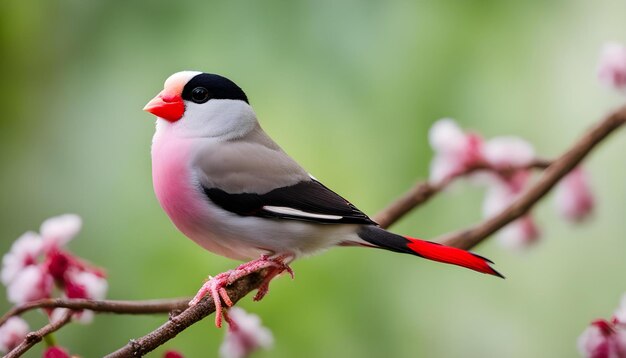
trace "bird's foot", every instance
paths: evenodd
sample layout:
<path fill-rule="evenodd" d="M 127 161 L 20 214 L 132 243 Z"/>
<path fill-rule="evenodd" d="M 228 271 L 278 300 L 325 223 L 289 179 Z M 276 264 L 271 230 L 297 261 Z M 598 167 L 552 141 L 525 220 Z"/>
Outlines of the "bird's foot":
<path fill-rule="evenodd" d="M 231 284 L 230 276 L 233 270 L 221 273 L 214 277 L 209 276 L 209 278 L 203 285 L 194 297 L 189 303 L 189 306 L 194 306 L 198 304 L 205 295 L 210 294 L 214 302 L 216 315 L 215 323 L 218 328 L 221 327 L 222 317 L 222 301 L 229 307 L 233 305 L 233 303 L 227 293 L 225 287 Z"/>
<path fill-rule="evenodd" d="M 292 269 L 289 265 L 285 263 L 284 258 L 277 260 L 275 266 L 270 267 L 263 281 L 259 287 L 256 294 L 253 299 L 255 301 L 259 301 L 268 293 L 269 289 L 269 284 L 272 279 L 277 276 L 286 271 L 290 276 L 293 280 L 295 278 L 294 273 Z"/>
<path fill-rule="evenodd" d="M 216 315 L 215 323 L 218 328 L 222 326 L 222 302 L 230 308 L 233 304 L 225 288 L 239 279 L 252 273 L 267 269 L 268 271 L 262 282 L 254 299 L 256 301 L 262 299 L 267 293 L 269 289 L 269 284 L 272 279 L 283 272 L 288 272 L 293 280 L 294 276 L 293 269 L 287 264 L 293 256 L 289 255 L 283 255 L 275 257 L 270 257 L 264 254 L 260 258 L 241 265 L 235 269 L 219 274 L 214 277 L 209 276 L 209 280 L 204 283 L 193 299 L 189 302 L 189 306 L 193 306 L 199 303 L 205 295 L 210 294 L 214 302 Z"/>

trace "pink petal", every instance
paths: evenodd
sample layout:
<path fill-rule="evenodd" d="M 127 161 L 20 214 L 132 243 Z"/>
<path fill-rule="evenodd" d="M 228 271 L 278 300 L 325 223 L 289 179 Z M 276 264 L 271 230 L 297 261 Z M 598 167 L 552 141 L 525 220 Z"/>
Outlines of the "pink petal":
<path fill-rule="evenodd" d="M 508 206 L 517 196 L 510 190 L 508 186 L 501 181 L 497 182 L 493 182 L 488 188 L 483 203 L 483 217 L 488 218 L 498 214 Z"/>
<path fill-rule="evenodd" d="M 456 176 L 464 170 L 464 163 L 457 158 L 458 157 L 450 156 L 436 155 L 431 162 L 430 169 L 430 181 L 433 183 L 438 183 L 452 177 Z"/>
<path fill-rule="evenodd" d="M 555 201 L 557 209 L 562 216 L 568 220 L 576 222 L 586 219 L 593 211 L 595 201 L 585 173 L 580 167 L 575 169 L 558 184 L 555 194 Z"/>
<path fill-rule="evenodd" d="M 49 297 L 52 289 L 53 283 L 52 277 L 40 266 L 30 265 L 21 270 L 11 283 L 7 287 L 7 292 L 8 300 L 16 304 L 20 304 L 40 299 Z"/>
<path fill-rule="evenodd" d="M 85 298 L 100 300 L 105 298 L 108 287 L 108 283 L 106 279 L 91 272 L 86 271 L 70 270 L 67 275 L 67 279 L 73 285 L 81 287 Z M 76 296 L 71 298 L 77 298 Z"/>
<path fill-rule="evenodd" d="M 619 323 L 624 324 L 626 325 L 626 294 L 623 294 L 621 298 L 619 306 L 614 313 L 614 317 Z"/>
<path fill-rule="evenodd" d="M 504 136 L 491 139 L 484 144 L 482 154 L 486 161 L 493 166 L 498 168 L 517 167 L 521 167 L 529 165 L 535 159 L 535 153 L 531 144 L 521 138 L 510 136 Z"/>
<path fill-rule="evenodd" d="M 618 90 L 626 90 L 626 47 L 618 43 L 608 43 L 604 45 L 598 67 L 598 77 L 601 83 L 608 87 Z"/>
<path fill-rule="evenodd" d="M 0 328 L 0 351 L 6 353 L 10 351 L 19 345 L 23 341 L 25 337 L 29 332 L 29 327 L 26 321 L 25 321 L 19 317 L 14 316 L 8 319 Z"/>
<path fill-rule="evenodd" d="M 2 265 L 1 280 L 3 284 L 8 285 L 24 267 L 31 265 L 36 263 L 38 255 L 41 254 L 43 247 L 42 241 L 38 234 L 31 232 L 26 232 L 14 242 L 9 252 L 3 256 Z"/>
<path fill-rule="evenodd" d="M 431 147 L 436 151 L 442 153 L 459 153 L 464 151 L 466 146 L 466 135 L 456 123 L 455 121 L 449 118 L 445 118 L 437 121 L 430 128 L 428 137 Z"/>
<path fill-rule="evenodd" d="M 80 230 L 82 226 L 82 220 L 78 215 L 72 214 L 67 214 L 50 218 L 43 222 L 40 229 L 40 233 L 43 238 L 45 247 L 48 249 L 54 247 L 58 248 L 68 243 Z"/>
<path fill-rule="evenodd" d="M 626 332 L 621 328 L 616 326 L 609 322 L 603 320 L 599 320 L 594 322 L 589 326 L 585 330 L 578 339 L 577 344 L 579 352 L 585 357 L 592 358 L 621 358 L 626 357 Z"/>
<path fill-rule="evenodd" d="M 52 346 L 52 347 L 47 348 L 43 354 L 43 358 L 70 358 L 70 356 L 68 352 L 64 349 L 60 347 L 56 346 Z"/>
<path fill-rule="evenodd" d="M 530 171 L 518 171 L 513 175 L 505 179 L 496 175 L 483 176 L 483 180 L 480 181 L 487 186 L 487 190 L 483 204 L 483 217 L 488 218 L 498 214 L 514 202 L 523 192 L 530 178 Z"/>
<path fill-rule="evenodd" d="M 536 242 L 540 236 L 540 232 L 536 224 L 530 215 L 526 215 L 512 222 L 500 230 L 497 234 L 497 238 L 500 244 L 509 249 L 518 250 L 524 249 Z"/>
<path fill-rule="evenodd" d="M 239 307 L 233 307 L 228 310 L 229 319 L 234 323 L 230 325 L 219 351 L 221 358 L 240 358 L 245 357 L 260 348 L 270 348 L 273 344 L 273 337 L 270 330 L 262 325 L 259 317 L 253 314 L 249 314 Z"/>
<path fill-rule="evenodd" d="M 437 183 L 460 174 L 467 169 L 482 162 L 481 146 L 482 148 L 482 138 L 475 134 L 469 133 L 465 134 L 452 119 L 441 119 L 433 124 L 429 132 L 429 140 L 432 147 L 436 153 L 434 158 L 431 163 L 430 178 L 432 182 Z"/>

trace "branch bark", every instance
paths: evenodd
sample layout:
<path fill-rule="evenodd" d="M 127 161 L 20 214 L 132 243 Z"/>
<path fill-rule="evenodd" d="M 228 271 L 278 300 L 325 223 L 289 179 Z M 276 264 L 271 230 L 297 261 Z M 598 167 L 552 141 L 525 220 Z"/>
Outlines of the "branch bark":
<path fill-rule="evenodd" d="M 0 318 L 0 326 L 6 322 L 10 317 L 20 315 L 28 311 L 40 308 L 66 308 L 76 310 L 86 309 L 102 313 L 133 314 L 142 314 L 167 313 L 176 310 L 183 310 L 188 307 L 188 303 L 191 298 L 181 298 L 135 301 L 107 300 L 72 299 L 50 298 L 30 302 L 14 307 Z"/>
<path fill-rule="evenodd" d="M 106 356 L 106 358 L 138 357 L 146 354 L 171 339 L 184 330 L 193 324 L 201 320 L 215 311 L 215 306 L 212 298 L 208 294 L 201 302 L 194 306 L 188 308 L 177 316 L 172 317 L 164 324 L 152 332 L 138 339 L 130 341 L 127 345 L 112 353 Z M 234 304 L 235 303 L 252 291 L 260 286 L 265 276 L 266 271 L 264 270 L 259 272 L 255 272 L 238 280 L 226 289 L 229 296 Z"/>
<path fill-rule="evenodd" d="M 543 159 L 536 159 L 528 166 L 521 168 L 515 168 L 497 169 L 492 167 L 485 163 L 471 167 L 455 176 L 447 178 L 438 183 L 432 183 L 428 181 L 420 182 L 414 185 L 411 189 L 374 216 L 374 221 L 378 223 L 382 228 L 387 228 L 408 213 L 426 202 L 434 196 L 442 191 L 457 179 L 479 171 L 484 171 L 497 172 L 503 176 L 508 176 L 520 169 L 545 169 L 553 163 L 551 161 Z"/>
<path fill-rule="evenodd" d="M 73 312 L 68 309 L 61 318 L 57 320 L 46 325 L 40 329 L 34 332 L 29 333 L 26 337 L 23 342 L 7 354 L 4 358 L 16 358 L 21 356 L 31 348 L 42 340 L 45 336 L 54 332 L 58 330 L 70 322 Z"/>

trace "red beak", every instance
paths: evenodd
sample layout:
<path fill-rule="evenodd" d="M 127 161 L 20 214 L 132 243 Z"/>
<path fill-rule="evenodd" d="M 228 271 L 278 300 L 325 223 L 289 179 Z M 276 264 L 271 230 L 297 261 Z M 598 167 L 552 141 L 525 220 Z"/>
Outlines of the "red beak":
<path fill-rule="evenodd" d="M 183 116 L 185 108 L 184 103 L 180 95 L 171 95 L 167 94 L 163 91 L 157 95 L 157 96 L 147 103 L 143 110 L 153 114 L 159 117 L 167 120 L 171 122 L 174 122 L 178 120 Z"/>

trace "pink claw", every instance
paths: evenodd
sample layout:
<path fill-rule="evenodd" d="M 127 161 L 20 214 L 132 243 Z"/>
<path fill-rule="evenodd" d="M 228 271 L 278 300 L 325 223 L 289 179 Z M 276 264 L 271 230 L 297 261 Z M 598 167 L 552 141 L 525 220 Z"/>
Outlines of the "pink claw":
<path fill-rule="evenodd" d="M 214 302 L 216 315 L 215 324 L 218 328 L 221 328 L 222 320 L 222 316 L 226 314 L 222 312 L 222 302 L 230 308 L 233 304 L 225 288 L 239 279 L 249 274 L 268 268 L 269 270 L 259 288 L 253 300 L 257 301 L 263 298 L 269 290 L 269 284 L 271 280 L 282 272 L 287 271 L 293 280 L 294 276 L 293 271 L 289 265 L 284 262 L 292 256 L 290 255 L 283 255 L 273 258 L 263 254 L 260 258 L 241 265 L 234 270 L 227 271 L 209 279 L 200 289 L 194 297 L 189 303 L 189 306 L 193 306 L 199 303 L 205 295 L 210 294 Z"/>

